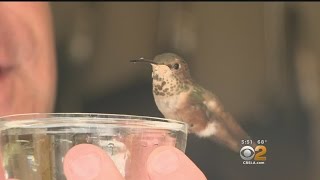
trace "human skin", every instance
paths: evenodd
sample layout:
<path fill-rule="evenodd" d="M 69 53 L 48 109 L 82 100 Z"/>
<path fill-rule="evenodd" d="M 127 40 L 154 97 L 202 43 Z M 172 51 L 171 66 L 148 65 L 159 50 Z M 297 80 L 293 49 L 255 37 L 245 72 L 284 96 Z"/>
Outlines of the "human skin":
<path fill-rule="evenodd" d="M 56 79 L 56 71 L 55 50 L 53 40 L 52 24 L 50 11 L 48 3 L 36 2 L 1 2 L 0 5 L 0 116 L 15 114 L 27 113 L 38 112 L 36 113 L 52 112 L 55 101 Z"/>
<path fill-rule="evenodd" d="M 0 2 L 0 116 L 25 113 L 49 113 L 53 111 L 55 101 L 56 85 L 56 62 L 52 23 L 49 4 L 42 2 Z M 145 167 L 135 167 L 143 170 L 143 174 L 147 174 L 149 180 L 167 179 L 184 180 L 204 180 L 205 176 L 184 153 L 171 146 L 161 146 L 146 154 L 140 154 L 145 157 Z M 69 180 L 79 180 L 79 174 L 86 179 L 95 179 L 124 180 L 108 155 L 101 149 L 88 144 L 82 144 L 82 146 L 75 146 L 75 148 L 68 152 L 64 162 L 65 168 L 64 170 Z M 84 170 L 93 167 L 95 173 L 91 173 L 86 174 Z M 0 168 L 0 180 L 4 180 L 4 169 Z M 92 153 L 88 157 L 88 151 Z"/>
<path fill-rule="evenodd" d="M 67 154 L 64 160 L 64 170 L 68 180 L 86 180 L 90 179 L 95 180 L 124 180 L 111 159 L 101 148 L 90 144 L 81 144 L 72 148 Z M 172 146 L 161 146 L 154 149 L 148 157 L 146 163 L 145 167 L 137 167 L 141 169 L 145 169 L 147 176 L 139 179 L 140 180 L 206 180 L 206 178 L 202 172 L 198 168 L 184 153 Z"/>

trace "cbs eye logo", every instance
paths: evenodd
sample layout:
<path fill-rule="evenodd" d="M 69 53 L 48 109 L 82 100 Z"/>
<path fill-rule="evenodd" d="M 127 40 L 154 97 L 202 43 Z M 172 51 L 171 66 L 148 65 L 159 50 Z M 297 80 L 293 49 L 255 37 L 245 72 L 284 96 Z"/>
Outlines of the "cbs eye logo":
<path fill-rule="evenodd" d="M 240 153 L 240 157 L 244 160 L 248 161 L 253 159 L 253 157 L 255 161 L 265 161 L 266 159 L 265 155 L 267 151 L 266 147 L 262 145 L 258 145 L 254 150 L 251 146 L 245 146 L 241 148 Z"/>

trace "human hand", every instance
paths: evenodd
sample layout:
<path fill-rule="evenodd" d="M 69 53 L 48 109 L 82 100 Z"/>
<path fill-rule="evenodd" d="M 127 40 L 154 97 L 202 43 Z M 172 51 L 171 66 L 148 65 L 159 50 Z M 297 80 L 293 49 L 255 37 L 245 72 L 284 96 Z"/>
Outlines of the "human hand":
<path fill-rule="evenodd" d="M 64 168 L 65 174 L 68 180 L 107 180 L 124 180 L 124 179 L 107 153 L 102 149 L 96 146 L 89 144 L 81 144 L 72 148 L 67 154 L 64 159 Z M 146 166 L 136 168 L 142 168 L 148 175 L 145 180 L 160 180 L 164 179 L 169 180 L 206 180 L 206 178 L 196 165 L 182 152 L 173 146 L 160 146 L 152 151 L 147 159 Z"/>

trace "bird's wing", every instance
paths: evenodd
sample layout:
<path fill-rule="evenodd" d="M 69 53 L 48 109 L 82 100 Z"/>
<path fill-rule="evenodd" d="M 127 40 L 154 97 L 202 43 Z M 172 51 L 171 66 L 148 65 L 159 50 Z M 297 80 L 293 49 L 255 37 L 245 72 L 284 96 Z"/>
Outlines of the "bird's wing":
<path fill-rule="evenodd" d="M 184 121 L 195 122 L 191 130 L 196 134 L 201 137 L 208 137 L 213 140 L 220 143 L 225 145 L 237 152 L 239 152 L 241 145 L 241 140 L 251 139 L 247 134 L 241 127 L 238 122 L 234 120 L 232 116 L 229 113 L 225 112 L 223 107 L 218 98 L 208 91 L 198 86 L 200 88 L 194 88 L 189 94 L 185 104 L 189 106 L 184 108 L 184 112 L 185 116 L 183 117 Z"/>

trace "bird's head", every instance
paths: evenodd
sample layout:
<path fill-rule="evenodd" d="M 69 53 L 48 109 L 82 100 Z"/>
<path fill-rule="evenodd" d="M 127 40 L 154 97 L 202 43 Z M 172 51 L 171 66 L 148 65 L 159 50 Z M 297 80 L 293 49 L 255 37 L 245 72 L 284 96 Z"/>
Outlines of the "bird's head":
<path fill-rule="evenodd" d="M 151 60 L 141 58 L 137 60 L 133 60 L 130 62 L 146 62 L 151 64 L 153 69 L 152 78 L 155 80 L 159 80 L 157 79 L 164 80 L 168 80 L 172 79 L 172 78 L 180 81 L 191 78 L 188 65 L 183 58 L 173 53 L 165 53 L 157 55 L 153 60 Z"/>

